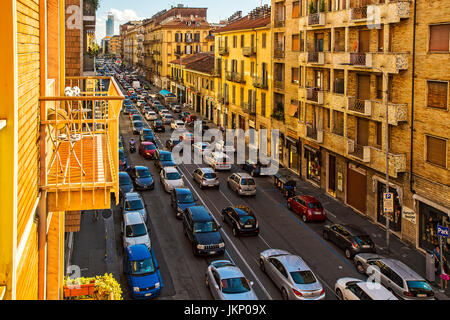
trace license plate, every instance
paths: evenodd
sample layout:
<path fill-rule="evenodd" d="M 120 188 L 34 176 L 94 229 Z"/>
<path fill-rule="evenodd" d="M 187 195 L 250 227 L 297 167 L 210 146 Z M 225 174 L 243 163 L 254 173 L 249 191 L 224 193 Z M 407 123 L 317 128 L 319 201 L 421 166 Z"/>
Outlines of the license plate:
<path fill-rule="evenodd" d="M 363 245 L 362 248 L 370 248 L 370 245 Z"/>
<path fill-rule="evenodd" d="M 216 254 L 216 251 L 210 251 L 210 254 Z"/>
<path fill-rule="evenodd" d="M 145 296 L 151 296 L 152 294 L 153 293 L 149 293 L 145 294 Z"/>
<path fill-rule="evenodd" d="M 315 215 L 321 215 L 323 213 L 319 212 L 315 212 Z"/>
<path fill-rule="evenodd" d="M 427 295 L 425 294 L 417 294 L 417 297 L 427 297 Z"/>
<path fill-rule="evenodd" d="M 252 228 L 252 225 L 245 225 L 245 228 Z"/>

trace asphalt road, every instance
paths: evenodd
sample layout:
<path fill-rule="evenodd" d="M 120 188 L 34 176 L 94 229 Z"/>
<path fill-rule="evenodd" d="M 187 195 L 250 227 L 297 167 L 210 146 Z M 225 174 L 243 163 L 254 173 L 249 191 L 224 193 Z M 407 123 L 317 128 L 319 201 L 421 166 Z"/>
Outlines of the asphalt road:
<path fill-rule="evenodd" d="M 231 172 L 219 172 L 220 189 L 201 190 L 192 178 L 192 173 L 198 166 L 194 164 L 179 164 L 179 169 L 184 176 L 185 183 L 199 199 L 198 203 L 206 207 L 223 227 L 220 231 L 226 243 L 226 253 L 223 257 L 205 258 L 193 256 L 190 243 L 184 235 L 181 221 L 176 219 L 175 214 L 169 203 L 169 194 L 165 192 L 160 182 L 159 174 L 150 160 L 146 160 L 137 153 L 128 154 L 128 141 L 133 137 L 138 140 L 138 136 L 132 136 L 131 123 L 127 115 L 120 115 L 120 134 L 124 137 L 125 151 L 129 165 L 143 165 L 148 167 L 155 179 L 155 189 L 141 193 L 146 204 L 149 215 L 148 224 L 156 257 L 160 266 L 164 285 L 161 296 L 155 299 L 175 299 L 198 300 L 213 299 L 205 285 L 205 271 L 210 261 L 217 259 L 231 259 L 254 284 L 255 292 L 260 299 L 281 299 L 281 294 L 272 281 L 260 270 L 258 261 L 260 252 L 270 248 L 284 249 L 303 258 L 320 280 L 326 291 L 326 299 L 335 299 L 334 286 L 336 280 L 342 277 L 353 277 L 365 279 L 365 277 L 358 273 L 351 260 L 347 260 L 341 250 L 331 243 L 322 239 L 322 229 L 325 223 L 303 223 L 297 215 L 287 209 L 286 200 L 272 184 L 272 177 L 256 177 L 257 193 L 255 197 L 246 198 L 238 196 L 227 187 L 226 180 L 231 173 L 242 171 L 238 165 L 233 165 Z M 230 227 L 222 224 L 220 212 L 224 207 L 242 204 L 250 207 L 258 218 L 260 229 L 260 236 L 237 238 L 233 237 Z M 120 234 L 121 218 L 120 209 L 114 208 L 115 238 L 117 248 L 122 248 L 122 240 Z M 163 149 L 172 132 L 170 126 L 166 126 L 166 133 L 156 134 L 158 147 Z M 119 280 L 122 286 L 125 299 L 131 298 L 128 284 L 123 274 Z M 117 250 L 117 260 L 122 261 L 123 250 Z"/>

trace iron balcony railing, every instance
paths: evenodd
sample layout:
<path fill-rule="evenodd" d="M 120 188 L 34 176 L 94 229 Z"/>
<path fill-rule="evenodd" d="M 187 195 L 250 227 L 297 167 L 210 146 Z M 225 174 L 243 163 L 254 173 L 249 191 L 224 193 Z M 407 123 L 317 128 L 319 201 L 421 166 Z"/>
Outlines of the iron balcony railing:
<path fill-rule="evenodd" d="M 364 53 L 350 53 L 350 64 L 354 65 L 365 66 L 366 64 L 366 54 Z"/>
<path fill-rule="evenodd" d="M 218 51 L 220 56 L 221 55 L 228 55 L 229 53 L 229 48 L 227 47 L 219 46 Z"/>
<path fill-rule="evenodd" d="M 308 52 L 307 58 L 307 62 L 310 63 L 320 64 L 324 64 L 324 52 Z"/>
<path fill-rule="evenodd" d="M 238 83 L 245 83 L 244 75 L 240 73 L 236 72 L 227 72 L 226 75 L 226 80 Z"/>
<path fill-rule="evenodd" d="M 274 58 L 279 59 L 284 59 L 285 57 L 285 51 L 283 47 L 276 47 L 274 50 Z"/>
<path fill-rule="evenodd" d="M 264 89 L 268 89 L 268 79 L 265 77 L 253 77 L 253 86 L 257 88 Z"/>
<path fill-rule="evenodd" d="M 321 12 L 317 13 L 308 15 L 308 25 L 315 26 L 320 25 L 324 25 L 325 23 L 325 13 Z"/>
<path fill-rule="evenodd" d="M 351 9 L 351 20 L 358 20 L 367 19 L 367 6 L 362 7 L 352 8 Z"/>
<path fill-rule="evenodd" d="M 256 47 L 246 47 L 242 48 L 242 54 L 247 57 L 249 57 L 255 55 L 256 55 L 256 51 L 257 51 Z"/>
<path fill-rule="evenodd" d="M 273 87 L 274 85 L 274 89 L 280 90 L 284 90 L 285 84 L 285 82 L 281 80 L 274 80 Z"/>
<path fill-rule="evenodd" d="M 323 103 L 323 92 L 320 88 L 312 87 L 307 87 L 306 90 L 306 100 L 320 104 Z"/>

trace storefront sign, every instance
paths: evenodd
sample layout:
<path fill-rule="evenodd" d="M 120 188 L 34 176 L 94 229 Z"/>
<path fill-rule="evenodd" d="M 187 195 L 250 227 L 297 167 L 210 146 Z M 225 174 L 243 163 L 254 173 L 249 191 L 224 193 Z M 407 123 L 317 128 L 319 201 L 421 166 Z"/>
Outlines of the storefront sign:
<path fill-rule="evenodd" d="M 439 225 L 437 227 L 437 232 L 438 236 L 444 237 L 448 238 L 449 236 L 449 228 Z"/>
<path fill-rule="evenodd" d="M 402 210 L 402 215 L 403 219 L 404 219 L 414 224 L 416 224 L 416 213 L 412 209 L 405 207 L 403 207 Z"/>

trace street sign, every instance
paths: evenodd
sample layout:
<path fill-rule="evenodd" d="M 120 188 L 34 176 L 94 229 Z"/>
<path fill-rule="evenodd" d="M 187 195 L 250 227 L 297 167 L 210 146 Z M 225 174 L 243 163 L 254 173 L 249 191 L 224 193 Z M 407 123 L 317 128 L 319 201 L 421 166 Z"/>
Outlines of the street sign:
<path fill-rule="evenodd" d="M 384 193 L 383 195 L 383 199 L 384 213 L 393 213 L 394 211 L 394 197 L 393 193 Z"/>
<path fill-rule="evenodd" d="M 438 236 L 445 237 L 449 238 L 449 228 L 447 227 L 442 226 L 438 225 L 437 228 L 437 232 Z"/>

